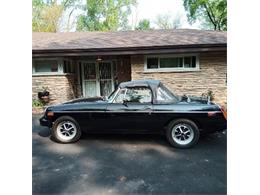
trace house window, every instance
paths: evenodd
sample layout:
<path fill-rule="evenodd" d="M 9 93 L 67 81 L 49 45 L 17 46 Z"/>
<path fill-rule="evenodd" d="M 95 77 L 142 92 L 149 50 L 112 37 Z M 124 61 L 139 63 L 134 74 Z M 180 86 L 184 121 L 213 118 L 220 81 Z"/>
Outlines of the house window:
<path fill-rule="evenodd" d="M 158 58 L 147 58 L 147 68 L 150 69 L 158 68 L 159 66 L 158 67 L 159 62 L 158 64 Z"/>
<path fill-rule="evenodd" d="M 75 73 L 75 66 L 73 65 L 71 60 L 64 60 L 64 70 L 63 68 L 64 72 L 65 73 Z"/>
<path fill-rule="evenodd" d="M 57 60 L 38 60 L 34 62 L 34 72 L 37 73 L 45 73 L 58 72 L 58 64 Z"/>
<path fill-rule="evenodd" d="M 162 71 L 167 70 L 165 71 L 172 70 L 184 70 L 182 71 L 189 70 L 193 70 L 198 69 L 198 56 L 196 55 L 181 55 L 179 56 L 158 56 L 154 57 L 154 56 L 149 57 L 149 55 L 146 59 L 146 67 L 145 69 L 149 71 Z"/>

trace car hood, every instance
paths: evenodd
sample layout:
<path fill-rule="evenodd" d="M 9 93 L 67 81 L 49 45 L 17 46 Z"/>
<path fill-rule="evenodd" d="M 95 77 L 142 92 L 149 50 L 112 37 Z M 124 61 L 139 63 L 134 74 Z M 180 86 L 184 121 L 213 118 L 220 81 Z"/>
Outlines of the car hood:
<path fill-rule="evenodd" d="M 105 102 L 105 99 L 103 97 L 97 96 L 98 97 L 83 98 L 79 98 L 75 99 L 62 103 L 63 105 L 70 104 L 85 103 L 90 102 L 88 103 L 93 102 L 91 103 Z"/>
<path fill-rule="evenodd" d="M 81 98 L 75 99 L 59 104 L 51 106 L 50 106 L 46 109 L 49 111 L 72 111 L 79 110 L 83 111 L 92 110 L 99 110 L 103 111 L 105 109 L 108 102 L 101 97 L 93 97 L 91 98 Z"/>

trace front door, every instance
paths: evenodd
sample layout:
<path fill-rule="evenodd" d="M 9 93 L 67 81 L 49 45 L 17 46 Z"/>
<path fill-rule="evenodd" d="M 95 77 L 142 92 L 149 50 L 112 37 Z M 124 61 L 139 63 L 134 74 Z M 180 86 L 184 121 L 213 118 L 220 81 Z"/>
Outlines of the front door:
<path fill-rule="evenodd" d="M 113 70 L 112 63 L 110 62 L 100 62 L 98 63 L 99 73 L 99 81 L 100 95 L 103 96 L 109 96 L 109 95 L 114 89 L 113 74 Z"/>
<path fill-rule="evenodd" d="M 107 61 L 103 61 L 105 62 L 82 62 L 82 77 L 83 95 L 86 97 L 104 96 L 108 96 L 114 89 L 113 74 L 113 70 L 112 63 Z"/>

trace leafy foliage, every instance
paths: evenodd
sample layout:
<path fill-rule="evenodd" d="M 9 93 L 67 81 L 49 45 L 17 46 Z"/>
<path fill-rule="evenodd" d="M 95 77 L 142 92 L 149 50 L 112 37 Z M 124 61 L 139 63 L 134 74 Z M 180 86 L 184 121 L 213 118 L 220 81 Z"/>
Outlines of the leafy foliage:
<path fill-rule="evenodd" d="M 227 30 L 227 1 L 225 0 L 184 0 L 184 7 L 187 12 L 188 19 L 191 24 L 193 23 L 197 20 L 202 20 L 207 28 L 217 30 Z"/>
<path fill-rule="evenodd" d="M 205 93 L 202 93 L 202 97 L 206 97 L 204 98 L 210 97 L 210 100 L 214 100 L 215 98 L 215 93 L 214 95 L 213 91 L 209 90 Z"/>
<path fill-rule="evenodd" d="M 137 30 L 147 30 L 151 29 L 150 25 L 150 21 L 148 19 L 144 19 L 140 21 L 139 20 L 138 26 L 134 29 Z"/>
<path fill-rule="evenodd" d="M 125 29 L 129 29 L 128 22 L 128 18 L 127 18 L 131 12 L 131 6 L 136 4 L 136 0 L 86 0 L 86 2 L 85 13 L 80 15 L 77 22 L 77 30 L 80 31 L 106 31 L 122 29 L 125 30 Z"/>
<path fill-rule="evenodd" d="M 46 2 L 42 0 L 33 0 L 33 10 L 32 25 L 33 31 L 42 32 L 57 32 L 58 30 L 58 28 L 59 20 L 61 16 L 63 11 L 63 7 L 62 5 L 58 5 L 56 1 L 46 1 Z"/>
<path fill-rule="evenodd" d="M 70 14 L 73 12 L 75 7 L 77 7 L 76 4 L 79 0 L 64 0 L 59 3 L 55 0 L 32 0 L 33 11 L 32 16 L 32 30 L 35 32 L 55 32 L 59 31 L 63 14 L 65 10 L 70 9 L 68 8 L 73 7 Z"/>
<path fill-rule="evenodd" d="M 32 105 L 33 109 L 35 107 L 42 107 L 46 104 L 42 101 L 37 99 L 33 99 L 32 101 Z"/>

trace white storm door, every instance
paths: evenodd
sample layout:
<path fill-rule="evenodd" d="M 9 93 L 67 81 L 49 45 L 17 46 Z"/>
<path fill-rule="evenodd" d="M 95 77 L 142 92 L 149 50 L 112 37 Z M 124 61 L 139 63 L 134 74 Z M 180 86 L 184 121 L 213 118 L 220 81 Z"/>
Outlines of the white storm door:
<path fill-rule="evenodd" d="M 98 78 L 98 72 L 97 68 L 98 68 L 96 63 L 94 62 L 82 62 L 82 71 L 83 89 L 83 93 L 84 97 L 92 97 L 99 96 L 100 94 Z"/>
<path fill-rule="evenodd" d="M 103 61 L 105 62 L 99 62 L 99 81 L 100 95 L 103 96 L 108 96 L 114 89 L 113 73 L 113 69 L 112 64 L 113 63 L 109 62 Z"/>

